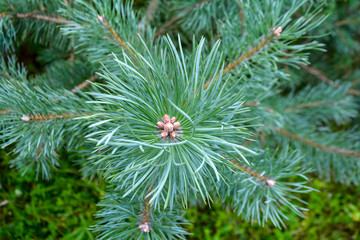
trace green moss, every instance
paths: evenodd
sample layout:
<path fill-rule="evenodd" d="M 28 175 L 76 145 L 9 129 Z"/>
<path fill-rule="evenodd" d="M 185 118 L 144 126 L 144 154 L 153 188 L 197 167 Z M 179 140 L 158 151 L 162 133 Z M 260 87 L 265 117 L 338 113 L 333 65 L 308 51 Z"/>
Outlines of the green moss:
<path fill-rule="evenodd" d="M 242 221 L 238 216 L 229 209 L 225 209 L 218 202 L 211 208 L 189 209 L 186 218 L 193 222 L 189 227 L 189 231 L 193 233 L 191 239 L 210 239 L 214 240 L 219 239 L 224 240 L 229 239 L 276 239 L 280 240 L 295 239 L 332 239 L 336 240 L 345 239 L 359 239 L 360 235 L 360 187 L 346 186 L 339 184 L 323 182 L 319 180 L 315 180 L 311 184 L 312 187 L 319 190 L 321 192 L 313 192 L 307 196 L 303 195 L 309 203 L 309 212 L 306 212 L 307 218 L 302 218 L 298 217 L 294 214 L 290 214 L 287 223 L 287 228 L 282 230 L 272 227 L 270 223 L 264 227 Z"/>
<path fill-rule="evenodd" d="M 61 167 L 50 181 L 41 180 L 37 181 L 32 177 L 28 176 L 22 177 L 16 170 L 9 167 L 9 161 L 2 151 L 0 167 L 0 177 L 1 181 L 0 196 L 0 202 L 4 205 L 0 207 L 0 239 L 58 239 L 61 237 L 67 239 L 93 239 L 93 235 L 88 229 L 94 222 L 93 214 L 96 212 L 96 204 L 99 200 L 102 194 L 103 184 L 95 181 L 82 180 L 79 172 L 66 159 L 62 159 Z"/>

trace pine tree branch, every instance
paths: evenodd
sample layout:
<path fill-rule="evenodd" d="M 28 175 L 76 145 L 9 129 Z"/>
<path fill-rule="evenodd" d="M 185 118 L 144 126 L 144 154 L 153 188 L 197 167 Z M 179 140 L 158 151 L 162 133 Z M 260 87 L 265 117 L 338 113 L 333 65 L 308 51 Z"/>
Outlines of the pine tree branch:
<path fill-rule="evenodd" d="M 98 16 L 98 18 L 106 27 L 109 32 L 113 37 L 120 45 L 122 47 L 126 49 L 128 49 L 128 48 L 127 44 L 123 41 L 112 27 L 105 18 L 104 16 Z"/>
<path fill-rule="evenodd" d="M 25 18 L 29 18 L 41 20 L 50 22 L 59 23 L 65 24 L 67 21 L 66 19 L 58 16 L 49 16 L 41 14 L 37 14 L 37 13 L 36 9 L 35 11 L 27 13 L 17 13 L 13 14 L 7 13 L 0 13 L 0 18 L 10 17 Z"/>
<path fill-rule="evenodd" d="M 88 116 L 93 115 L 91 114 L 85 114 L 87 113 L 82 114 L 78 114 L 68 113 L 70 114 L 64 113 L 66 114 L 59 114 L 41 115 L 23 115 L 23 118 L 22 116 L 21 120 L 26 121 L 46 121 L 54 119 L 66 119 L 75 117 Z"/>
<path fill-rule="evenodd" d="M 0 115 L 6 114 L 10 112 L 10 110 L 8 109 L 4 109 L 6 110 L 0 110 Z"/>
<path fill-rule="evenodd" d="M 256 100 L 252 101 L 250 101 L 243 104 L 243 107 L 257 106 L 260 105 L 260 101 Z"/>
<path fill-rule="evenodd" d="M 259 44 L 254 47 L 248 52 L 244 54 L 237 60 L 228 65 L 223 71 L 222 74 L 224 74 L 229 71 L 233 69 L 241 63 L 246 59 L 250 58 L 252 56 L 256 53 L 260 51 L 267 43 L 274 39 L 274 37 L 278 36 L 281 34 L 277 32 L 280 28 L 278 28 L 274 31 L 273 29 L 273 33 L 272 35 L 268 37 L 264 37 L 264 38 Z M 206 90 L 210 84 L 211 80 L 208 80 L 205 84 L 203 91 L 204 90 Z M 218 75 L 214 78 L 217 80 L 220 74 L 216 74 Z"/>
<path fill-rule="evenodd" d="M 139 66 L 139 64 L 137 60 L 136 61 L 136 56 L 132 49 L 124 42 L 116 32 L 112 26 L 110 24 L 105 18 L 105 16 L 98 16 L 99 21 L 103 23 L 106 27 L 109 32 L 119 45 L 127 51 L 128 51 L 135 61 L 138 66 Z"/>
<path fill-rule="evenodd" d="M 360 78 L 355 80 L 354 80 L 351 85 L 353 87 L 360 83 Z"/>
<path fill-rule="evenodd" d="M 186 8 L 174 17 L 169 20 L 161 27 L 158 30 L 155 34 L 154 39 L 155 40 L 161 35 L 168 29 L 175 25 L 175 23 L 176 23 L 180 20 L 190 11 L 196 8 L 200 7 L 204 4 L 213 1 L 211 0 L 202 0 L 202 1 Z"/>
<path fill-rule="evenodd" d="M 304 64 L 299 64 L 300 68 L 301 67 L 311 74 L 315 76 L 322 81 L 328 84 L 337 88 L 341 87 L 340 86 L 340 85 L 333 81 L 328 78 L 324 73 L 317 69 L 306 65 Z M 360 96 L 360 91 L 352 89 L 350 89 L 349 92 L 349 94 Z"/>
<path fill-rule="evenodd" d="M 265 177 L 254 171 L 246 167 L 241 165 L 241 164 L 234 160 L 230 160 L 231 162 L 245 172 L 254 177 L 265 183 L 268 187 L 273 187 L 275 185 L 276 181 L 270 178 Z"/>
<path fill-rule="evenodd" d="M 344 25 L 353 24 L 360 23 L 360 19 L 347 19 L 345 20 L 339 21 L 334 23 L 334 26 L 337 27 Z"/>
<path fill-rule="evenodd" d="M 89 82 L 94 82 L 98 77 L 98 75 L 95 75 L 91 77 L 80 84 L 72 89 L 70 92 L 75 94 L 76 93 L 81 90 L 88 86 L 91 83 Z"/>
<path fill-rule="evenodd" d="M 356 152 L 356 151 L 339 148 L 333 147 L 334 146 L 329 146 L 317 143 L 313 141 L 296 135 L 286 130 L 280 128 L 274 127 L 273 129 L 278 132 L 292 139 L 296 140 L 300 142 L 314 147 L 325 151 L 337 153 L 336 154 L 347 156 L 351 156 L 360 157 L 360 152 Z"/>
<path fill-rule="evenodd" d="M 150 24 L 153 19 L 156 12 L 158 8 L 160 0 L 151 0 L 146 11 L 146 18 L 145 25 L 146 25 Z"/>
<path fill-rule="evenodd" d="M 147 197 L 145 197 L 145 206 L 143 212 L 141 216 L 142 221 L 139 226 L 139 229 L 143 232 L 149 232 L 150 230 L 150 224 L 149 226 L 150 218 L 150 203 L 149 198 L 150 200 L 151 196 Z M 149 193 L 151 192 L 153 188 L 151 187 L 149 187 Z"/>
<path fill-rule="evenodd" d="M 316 102 L 311 102 L 307 103 L 299 104 L 295 106 L 288 108 L 285 111 L 285 113 L 288 113 L 298 109 L 308 108 L 309 107 L 326 106 L 335 106 L 339 103 L 337 101 L 333 102 L 329 101 L 314 101 Z"/>

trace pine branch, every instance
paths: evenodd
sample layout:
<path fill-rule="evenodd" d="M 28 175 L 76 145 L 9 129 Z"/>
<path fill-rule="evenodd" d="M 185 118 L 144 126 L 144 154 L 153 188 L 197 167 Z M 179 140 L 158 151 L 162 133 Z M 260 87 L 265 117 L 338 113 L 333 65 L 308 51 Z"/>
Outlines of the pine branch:
<path fill-rule="evenodd" d="M 146 11 L 146 18 L 145 25 L 146 25 L 150 24 L 153 19 L 156 12 L 158 8 L 160 0 L 154 0 L 150 1 L 150 2 Z"/>
<path fill-rule="evenodd" d="M 0 110 L 0 115 L 6 114 L 10 112 L 10 110 L 8 109 L 4 109 L 6 110 Z"/>
<path fill-rule="evenodd" d="M 333 147 L 334 146 L 329 146 L 317 143 L 311 140 L 301 137 L 286 130 L 280 128 L 274 127 L 273 129 L 278 132 L 292 139 L 296 140 L 305 144 L 310 145 L 316 148 L 330 152 L 334 152 L 334 153 L 345 156 L 351 156 L 360 157 L 360 152 L 356 152 L 356 151 L 339 148 Z"/>
<path fill-rule="evenodd" d="M 188 7 L 182 11 L 174 17 L 169 20 L 161 27 L 158 30 L 155 34 L 154 39 L 155 40 L 161 35 L 169 28 L 173 26 L 180 20 L 190 11 L 198 7 L 200 7 L 204 4 L 213 0 L 203 0 L 189 7 Z"/>
<path fill-rule="evenodd" d="M 85 115 L 89 116 L 92 114 L 76 114 L 68 113 L 70 114 L 64 113 L 66 114 L 59 114 L 41 115 L 23 115 L 23 118 L 22 116 L 21 120 L 26 121 L 30 121 L 34 120 L 39 121 L 46 121 L 54 119 L 65 119 L 75 117 L 80 117 Z"/>
<path fill-rule="evenodd" d="M 267 186 L 272 187 L 275 185 L 276 181 L 272 179 L 265 177 L 258 173 L 254 171 L 253 171 L 246 167 L 241 165 L 241 164 L 234 160 L 230 160 L 231 162 L 245 172 L 254 177 L 265 183 Z"/>
<path fill-rule="evenodd" d="M 360 23 L 360 19 L 347 19 L 345 20 L 339 21 L 334 23 L 334 26 L 337 27 L 344 25 L 353 24 Z"/>
<path fill-rule="evenodd" d="M 27 13 L 17 13 L 13 14 L 7 13 L 0 13 L 0 18 L 11 17 L 16 16 L 14 17 L 21 18 L 29 18 L 41 20 L 56 23 L 60 23 L 64 24 L 68 21 L 66 19 L 58 16 L 49 16 L 41 14 L 37 14 L 37 10 L 35 10 L 35 11 Z"/>
<path fill-rule="evenodd" d="M 80 84 L 72 89 L 70 92 L 73 93 L 78 93 L 76 92 L 80 91 L 86 87 L 91 83 L 89 82 L 94 82 L 98 77 L 98 75 L 95 75 L 91 77 Z"/>
<path fill-rule="evenodd" d="M 124 42 L 116 32 L 112 26 L 110 24 L 105 18 L 104 16 L 98 16 L 99 21 L 103 23 L 105 23 L 104 24 L 109 32 L 112 36 L 119 44 L 119 45 L 130 53 L 130 54 L 134 59 L 137 65 L 139 65 L 138 61 L 136 60 L 136 56 L 132 49 Z"/>
<path fill-rule="evenodd" d="M 233 69 L 241 63 L 246 59 L 250 58 L 252 56 L 256 53 L 260 51 L 263 47 L 277 36 L 279 36 L 282 30 L 279 26 L 276 30 L 274 29 L 271 31 L 273 32 L 271 36 L 267 37 L 264 37 L 264 38 L 259 44 L 254 47 L 248 52 L 244 54 L 237 60 L 228 65 L 223 71 L 222 74 L 224 74 L 229 71 Z M 207 81 L 205 85 L 203 90 L 206 90 L 210 84 L 211 82 L 212 81 Z M 218 73 L 216 79 L 218 79 L 219 74 Z"/>
<path fill-rule="evenodd" d="M 339 84 L 329 79 L 324 73 L 317 69 L 306 65 L 304 64 L 299 64 L 300 68 L 301 67 L 311 74 L 315 76 L 322 81 L 330 85 L 338 88 L 341 87 Z M 349 92 L 349 94 L 360 96 L 360 91 L 352 89 L 350 89 Z"/>
<path fill-rule="evenodd" d="M 104 23 L 104 24 L 108 30 L 109 32 L 113 37 L 120 45 L 122 47 L 126 49 L 128 48 L 127 44 L 121 39 L 112 27 L 105 18 L 104 16 L 98 16 L 99 21 L 103 23 Z"/>
<path fill-rule="evenodd" d="M 285 111 L 285 113 L 288 113 L 298 109 L 301 109 L 310 107 L 327 106 L 335 106 L 339 103 L 337 101 L 333 102 L 329 101 L 314 101 L 316 102 L 312 102 L 300 104 L 293 107 L 287 108 Z"/>

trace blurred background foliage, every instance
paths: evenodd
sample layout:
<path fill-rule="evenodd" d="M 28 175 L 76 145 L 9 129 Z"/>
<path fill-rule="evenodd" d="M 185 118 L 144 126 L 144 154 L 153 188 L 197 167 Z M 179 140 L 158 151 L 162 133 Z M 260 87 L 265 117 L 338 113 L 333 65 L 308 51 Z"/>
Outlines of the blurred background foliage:
<path fill-rule="evenodd" d="M 103 195 L 105 184 L 97 179 L 82 179 L 81 175 L 72 160 L 68 158 L 66 153 L 61 153 L 61 166 L 50 181 L 36 181 L 34 176 L 23 177 L 19 172 L 9 167 L 9 157 L 5 154 L 9 149 L 0 151 L 0 239 L 94 239 L 93 233 L 88 228 L 95 223 L 94 215 L 96 211 L 96 204 Z M 308 204 L 309 212 L 305 213 L 308 218 L 302 219 L 293 214 L 289 216 L 286 229 L 277 229 L 270 225 L 263 227 L 244 222 L 229 209 L 224 208 L 219 202 L 210 207 L 193 207 L 188 210 L 186 218 L 192 222 L 187 229 L 194 234 L 188 239 L 360 239 L 360 186 L 347 186 L 337 183 L 331 183 L 319 180 L 313 180 L 309 186 L 319 190 L 302 197 Z M 318 28 L 317 33 L 325 35 L 319 40 L 326 44 L 327 53 L 313 53 L 311 57 L 312 67 L 318 69 L 322 75 L 333 81 L 353 81 L 360 85 L 360 0 L 328 0 L 324 11 L 330 14 L 329 18 Z M 45 64 L 41 60 L 41 53 L 46 47 L 25 42 L 17 50 L 20 61 L 24 63 L 31 74 L 36 74 L 43 71 Z M 304 78 L 309 82 L 318 81 L 319 74 L 314 74 L 305 69 L 300 69 L 296 75 L 300 78 Z M 134 1 L 137 7 L 146 6 L 147 1 Z"/>

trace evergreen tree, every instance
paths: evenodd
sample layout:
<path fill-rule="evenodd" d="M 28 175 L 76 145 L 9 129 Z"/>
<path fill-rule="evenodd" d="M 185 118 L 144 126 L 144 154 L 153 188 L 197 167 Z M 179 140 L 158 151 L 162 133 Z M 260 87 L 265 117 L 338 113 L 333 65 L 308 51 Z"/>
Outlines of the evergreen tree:
<path fill-rule="evenodd" d="M 320 70 L 309 65 L 309 55 L 324 48 L 318 38 L 325 35 L 332 26 L 342 27 L 352 20 L 340 22 L 329 13 L 337 6 L 335 0 L 325 5 L 312 0 L 215 0 L 167 1 L 153 0 L 143 4 L 120 0 L 0 0 L 0 40 L 2 56 L 0 60 L 0 136 L 2 147 L 7 147 L 13 156 L 12 165 L 24 174 L 49 179 L 61 162 L 61 151 L 80 152 L 82 157 L 76 160 L 84 177 L 102 177 L 109 183 L 107 193 L 99 204 L 98 223 L 92 227 L 100 239 L 186 239 L 184 212 L 189 205 L 200 202 L 209 205 L 218 200 L 231 207 L 245 220 L 264 224 L 270 220 L 277 228 L 285 226 L 288 211 L 303 216 L 307 206 L 300 195 L 313 190 L 307 186 L 307 174 L 315 170 L 319 177 L 350 184 L 358 184 L 360 179 L 360 140 L 359 136 L 357 75 L 347 76 L 345 81 L 330 80 Z M 37 59 L 43 67 L 42 71 L 35 74 L 21 64 L 22 51 L 19 46 L 29 44 L 42 46 Z M 359 33 L 350 25 L 345 40 Z M 303 75 L 306 71 L 323 81 L 314 81 Z M 338 55 L 354 53 L 341 47 Z M 340 37 L 338 42 L 328 44 L 343 45 Z M 353 10 L 360 7 L 355 0 Z M 360 51 L 355 42 L 354 51 Z"/>

